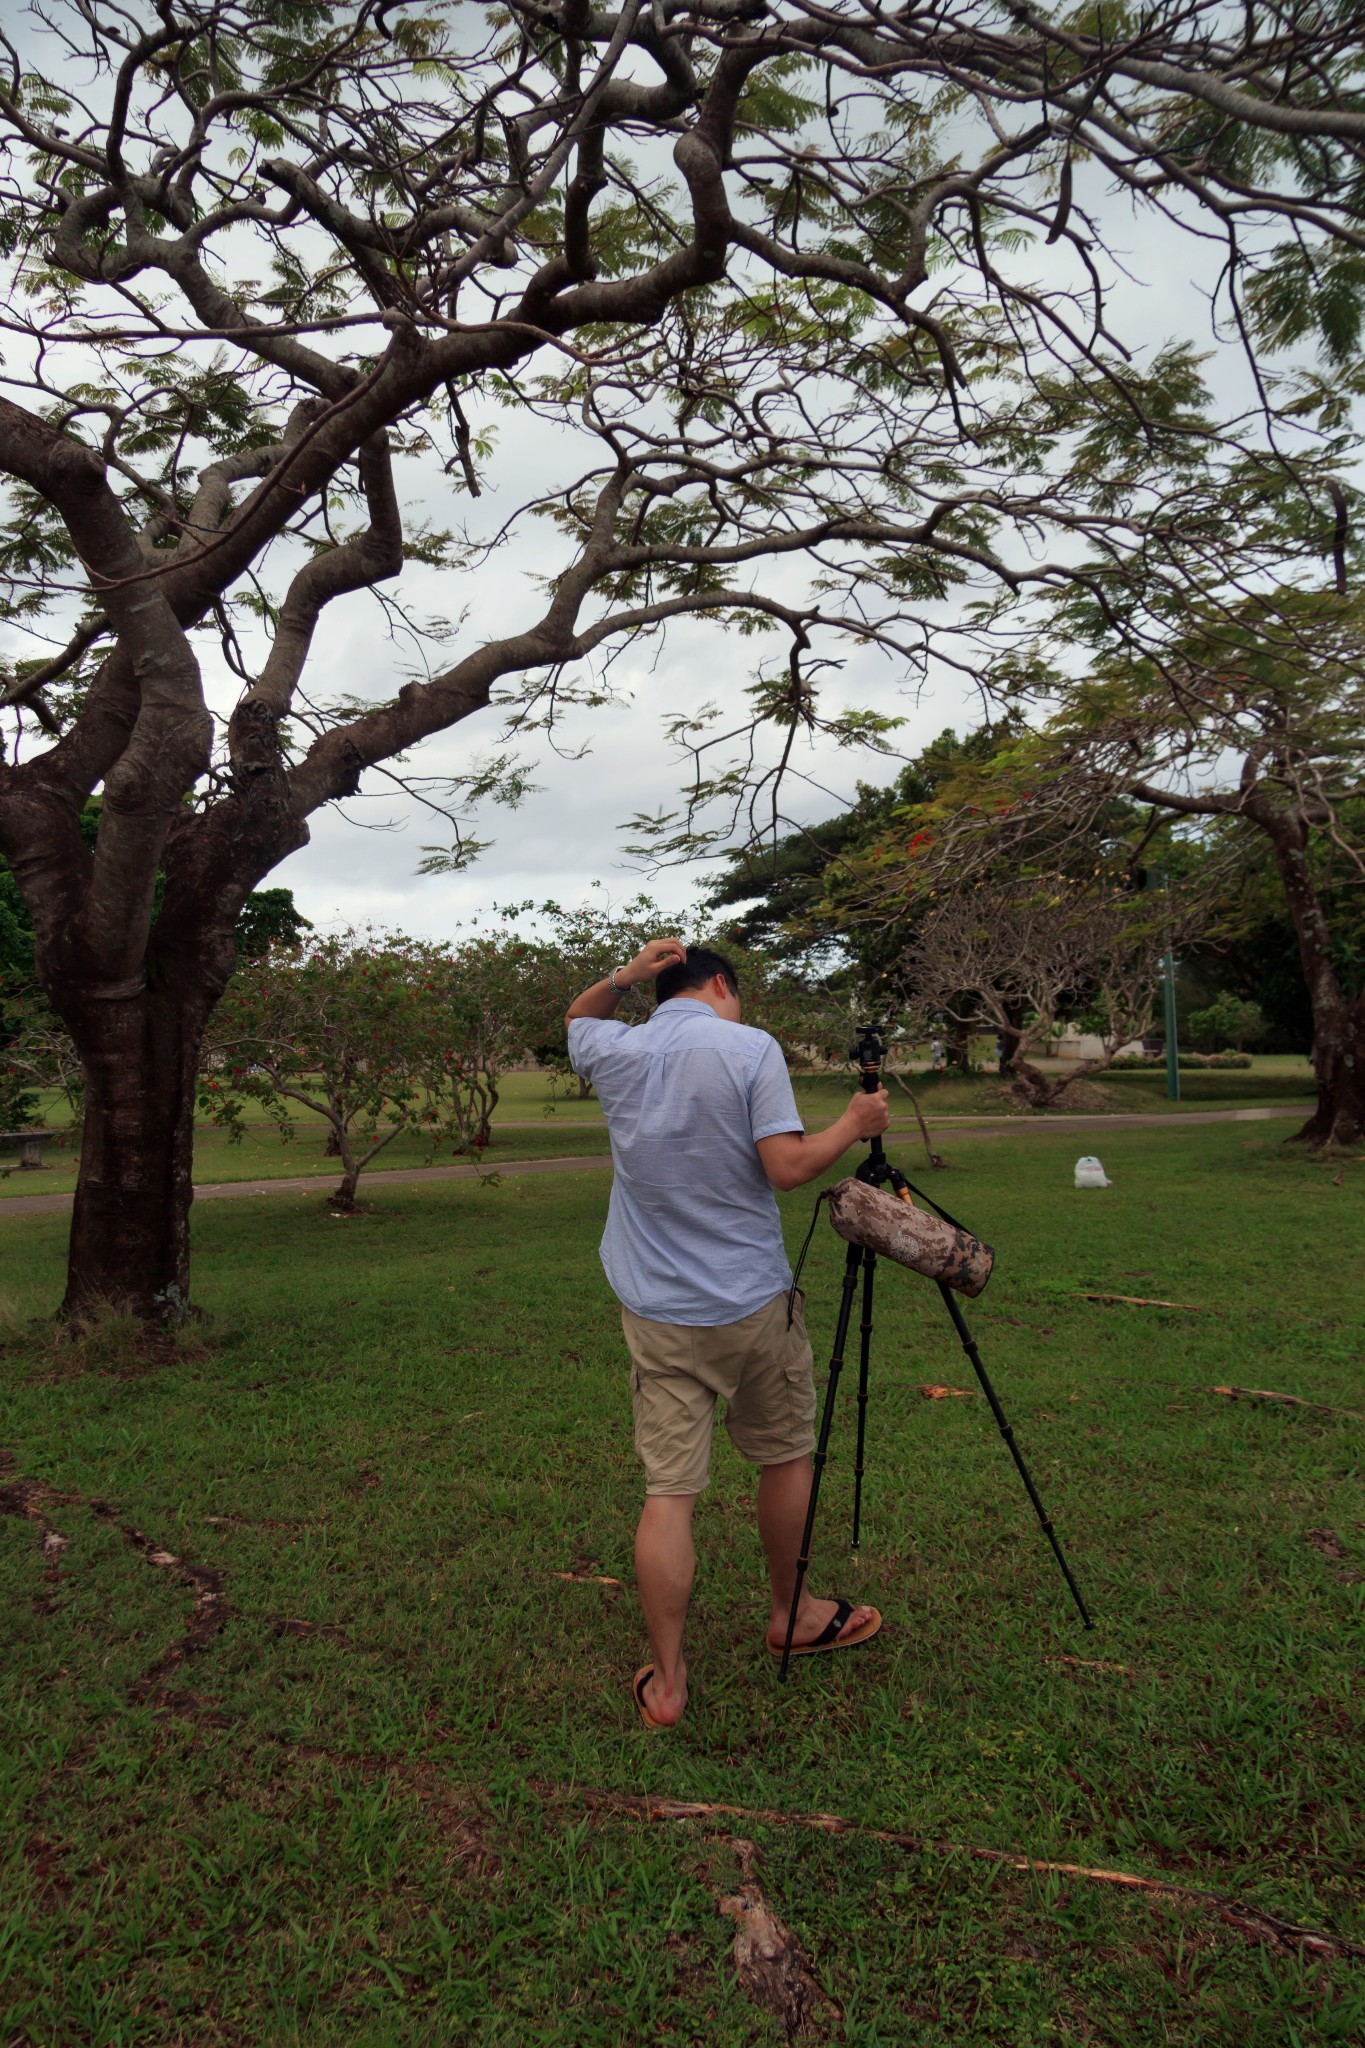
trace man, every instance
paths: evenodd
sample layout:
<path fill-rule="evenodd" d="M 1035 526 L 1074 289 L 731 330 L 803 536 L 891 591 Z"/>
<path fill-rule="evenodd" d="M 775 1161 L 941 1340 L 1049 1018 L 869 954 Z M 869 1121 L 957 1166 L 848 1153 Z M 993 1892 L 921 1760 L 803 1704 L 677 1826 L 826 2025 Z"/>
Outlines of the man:
<path fill-rule="evenodd" d="M 635 1699 L 646 1726 L 665 1729 L 679 1722 L 688 1700 L 683 1634 L 695 1569 L 691 1524 L 695 1502 L 708 1483 L 712 1425 L 717 1397 L 727 1402 L 726 1426 L 740 1454 L 759 1467 L 758 1518 L 772 1592 L 767 1649 L 782 1652 L 810 1490 L 815 1404 L 812 1357 L 799 1304 L 787 1323 L 791 1282 L 773 1188 L 794 1189 L 825 1174 L 852 1144 L 884 1131 L 890 1118 L 886 1092 L 860 1092 L 827 1130 L 806 1135 L 777 1041 L 741 1023 L 738 979 L 722 955 L 669 938 L 657 940 L 574 999 L 566 1015 L 570 1061 L 602 1101 L 616 1170 L 601 1254 L 608 1280 L 622 1304 L 623 1329 L 631 1355 L 636 1448 L 646 1470 L 646 1499 L 636 1535 L 635 1571 L 654 1660 L 635 1676 Z M 804 1588 L 793 1641 L 798 1653 L 846 1648 L 870 1639 L 882 1625 L 875 1608 L 813 1597 Z M 647 1023 L 632 1028 L 612 1019 L 622 991 L 654 979 L 658 1005 Z"/>

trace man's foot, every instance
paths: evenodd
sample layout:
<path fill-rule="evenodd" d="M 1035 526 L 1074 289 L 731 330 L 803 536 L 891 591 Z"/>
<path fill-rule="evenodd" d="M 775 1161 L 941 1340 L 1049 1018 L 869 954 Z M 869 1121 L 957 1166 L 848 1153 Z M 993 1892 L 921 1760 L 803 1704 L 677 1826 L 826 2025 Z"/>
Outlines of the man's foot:
<path fill-rule="evenodd" d="M 844 1600 L 819 1600 L 803 1595 L 793 1637 L 793 1653 L 809 1654 L 812 1650 L 850 1647 L 869 1640 L 878 1633 L 883 1623 L 879 1610 L 867 1605 L 854 1606 Z M 767 1648 L 780 1657 L 785 1645 L 788 1615 L 785 1611 L 780 1614 L 774 1612 L 766 1634 Z"/>
<path fill-rule="evenodd" d="M 680 1720 L 686 1707 L 687 1693 L 685 1668 L 680 1665 L 673 1690 L 666 1688 L 662 1678 L 652 1664 L 642 1667 L 636 1675 L 633 1686 L 634 1695 L 644 1726 L 653 1729 L 673 1728 Z"/>

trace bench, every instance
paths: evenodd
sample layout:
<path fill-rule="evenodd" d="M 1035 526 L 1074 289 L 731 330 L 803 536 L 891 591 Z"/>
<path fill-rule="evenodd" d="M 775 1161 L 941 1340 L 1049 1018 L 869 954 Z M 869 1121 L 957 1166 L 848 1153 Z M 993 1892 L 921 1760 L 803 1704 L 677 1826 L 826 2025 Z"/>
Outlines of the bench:
<path fill-rule="evenodd" d="M 0 1143 L 17 1142 L 20 1148 L 19 1170 L 39 1170 L 42 1166 L 42 1145 L 45 1141 L 54 1140 L 58 1135 L 54 1130 L 30 1129 L 19 1131 L 0 1131 Z"/>

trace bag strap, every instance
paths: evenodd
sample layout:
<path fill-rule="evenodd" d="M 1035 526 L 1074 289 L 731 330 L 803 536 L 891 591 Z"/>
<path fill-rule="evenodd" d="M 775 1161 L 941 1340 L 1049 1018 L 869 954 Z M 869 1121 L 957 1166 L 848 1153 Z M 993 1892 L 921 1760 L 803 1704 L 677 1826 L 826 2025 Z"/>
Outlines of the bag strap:
<path fill-rule="evenodd" d="M 821 1204 L 828 1199 L 833 1190 L 824 1190 L 817 1196 L 808 1230 L 795 1266 L 792 1283 L 788 1298 L 787 1327 L 791 1328 L 794 1316 L 795 1298 L 800 1278 L 813 1238 L 818 1220 Z"/>
<path fill-rule="evenodd" d="M 950 1214 L 922 1189 L 906 1179 L 905 1184 L 908 1189 L 938 1214 L 941 1219 L 970 1238 L 975 1235 L 968 1227 Z"/>

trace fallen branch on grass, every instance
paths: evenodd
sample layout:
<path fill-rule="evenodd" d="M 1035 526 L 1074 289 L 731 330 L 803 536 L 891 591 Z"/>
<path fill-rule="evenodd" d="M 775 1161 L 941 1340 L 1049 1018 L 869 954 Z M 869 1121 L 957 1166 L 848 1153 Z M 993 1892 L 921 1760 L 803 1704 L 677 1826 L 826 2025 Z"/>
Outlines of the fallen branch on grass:
<path fill-rule="evenodd" d="M 34 1601 L 35 1612 L 52 1612 L 56 1604 L 56 1590 L 61 1578 L 60 1560 L 71 1540 L 50 1521 L 46 1505 L 69 1503 L 78 1497 L 55 1492 L 42 1481 L 14 1478 L 0 1487 L 0 1513 L 21 1516 L 34 1523 L 41 1553 L 45 1562 L 43 1578 L 51 1590 Z M 14 1461 L 8 1453 L 0 1451 L 0 1477 L 14 1473 Z"/>
<path fill-rule="evenodd" d="M 923 1398 L 930 1400 L 940 1400 L 952 1397 L 972 1397 L 976 1390 L 958 1388 L 942 1384 L 927 1384 L 919 1386 L 918 1391 Z"/>
<path fill-rule="evenodd" d="M 671 1800 L 650 1795 L 576 1789 L 564 1795 L 596 1809 L 635 1814 L 642 1819 L 660 1821 L 741 1821 L 751 1825 L 801 1828 L 833 1835 L 848 1834 L 920 1854 L 955 1855 L 1025 1872 L 1066 1877 L 1164 1897 L 1211 1911 L 1247 1935 L 1285 1950 L 1365 1960 L 1365 1946 L 1334 1934 L 1303 1928 L 1259 1907 L 1204 1888 L 1124 1872 L 1023 1855 L 1013 1852 L 953 1843 L 875 1828 L 828 1813 L 791 1813 L 708 1802 Z"/>
<path fill-rule="evenodd" d="M 1084 1292 L 1076 1297 L 1105 1305 L 1152 1306 L 1189 1312 L 1202 1312 L 1199 1305 L 1181 1303 L 1162 1299 L 1133 1297 L 1118 1294 Z"/>
<path fill-rule="evenodd" d="M 1256 1390 L 1230 1385 L 1214 1385 L 1208 1389 L 1212 1394 L 1235 1400 L 1247 1400 L 1299 1407 L 1342 1416 L 1359 1421 L 1365 1421 L 1365 1415 L 1289 1394 L 1270 1390 Z"/>
<path fill-rule="evenodd" d="M 578 1583 L 592 1583 L 615 1588 L 622 1588 L 622 1582 L 618 1578 L 589 1572 L 588 1571 L 555 1571 L 549 1575 L 557 1579 Z"/>

